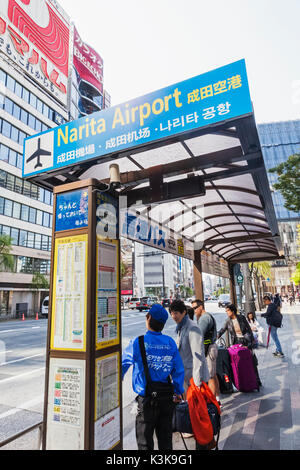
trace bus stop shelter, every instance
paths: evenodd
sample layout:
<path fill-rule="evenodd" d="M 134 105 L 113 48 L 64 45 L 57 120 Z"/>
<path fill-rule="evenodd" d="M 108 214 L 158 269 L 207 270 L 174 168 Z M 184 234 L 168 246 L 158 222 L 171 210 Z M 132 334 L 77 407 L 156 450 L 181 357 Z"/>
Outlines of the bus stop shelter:
<path fill-rule="evenodd" d="M 245 64 L 243 60 L 129 102 L 64 125 L 29 139 L 25 143 L 23 177 L 47 189 L 54 189 L 56 194 L 87 186 L 93 188 L 90 193 L 112 194 L 120 203 L 119 235 L 194 260 L 194 283 L 197 297 L 203 299 L 202 272 L 215 273 L 230 278 L 232 300 L 236 302 L 233 270 L 234 264 L 252 261 L 273 260 L 282 257 L 283 252 L 269 185 L 254 117 Z M 95 356 L 88 356 L 72 353 L 69 360 L 87 360 L 86 367 L 90 369 L 91 360 L 102 360 L 119 351 L 120 337 L 119 342 L 109 343 Z M 84 448 L 93 448 L 97 433 L 91 424 L 86 424 L 84 432 Z M 52 353 L 52 360 L 66 358 L 66 352 L 57 346 Z M 121 174 L 113 181 L 110 169 L 113 163 Z M 86 411 L 85 423 L 92 414 L 90 409 Z M 85 392 L 93 397 L 95 386 Z M 54 228 L 54 238 L 62 237 L 64 232 L 56 233 Z M 96 285 L 92 273 L 88 285 Z M 91 299 L 88 309 L 96 308 Z M 89 260 L 95 256 L 89 250 Z M 95 208 L 96 204 L 89 199 L 89 203 Z M 94 331 L 88 336 L 93 339 Z"/>

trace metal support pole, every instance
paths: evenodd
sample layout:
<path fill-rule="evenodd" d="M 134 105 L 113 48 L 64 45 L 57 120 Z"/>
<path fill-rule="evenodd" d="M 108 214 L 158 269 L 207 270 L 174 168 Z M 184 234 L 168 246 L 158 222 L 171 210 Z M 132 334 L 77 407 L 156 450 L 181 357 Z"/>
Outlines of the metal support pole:
<path fill-rule="evenodd" d="M 204 295 L 203 284 L 202 273 L 201 256 L 201 252 L 201 250 L 194 251 L 194 278 L 195 294 L 196 298 L 200 300 L 204 300 Z"/>

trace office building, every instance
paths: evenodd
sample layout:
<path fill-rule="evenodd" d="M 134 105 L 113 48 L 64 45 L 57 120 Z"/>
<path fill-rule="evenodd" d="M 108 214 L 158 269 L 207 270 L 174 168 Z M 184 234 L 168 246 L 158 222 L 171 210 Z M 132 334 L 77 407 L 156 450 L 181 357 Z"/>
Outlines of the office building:
<path fill-rule="evenodd" d="M 297 234 L 299 230 L 300 220 L 300 212 L 292 212 L 284 207 L 284 201 L 283 197 L 279 191 L 275 191 L 274 184 L 277 180 L 277 175 L 272 173 L 268 173 L 274 206 L 278 222 L 281 237 L 284 249 L 285 260 L 279 260 L 274 263 L 272 268 L 275 285 L 277 290 L 283 294 L 297 290 L 297 286 L 294 286 L 290 279 L 299 261 L 299 248 L 297 244 Z M 281 163 L 287 161 L 290 156 L 300 152 L 300 120 L 292 121 L 269 123 L 258 125 L 258 130 L 261 143 L 262 151 L 267 171 L 277 166 Z"/>
<path fill-rule="evenodd" d="M 52 193 L 22 179 L 23 151 L 24 138 L 39 133 L 68 121 L 102 109 L 104 105 L 109 106 L 110 97 L 103 89 L 103 61 L 96 51 L 82 41 L 75 27 L 66 13 L 55 0 L 33 0 L 29 2 L 18 3 L 14 0 L 2 0 L 0 7 L 0 233 L 11 237 L 14 262 L 13 272 L 0 272 L 0 314 L 11 313 L 14 317 L 18 312 L 34 313 L 39 310 L 42 298 L 47 295 L 47 289 L 36 291 L 32 285 L 33 276 L 38 273 L 43 275 L 49 282 L 51 254 L 53 211 L 52 207 L 53 199 Z"/>

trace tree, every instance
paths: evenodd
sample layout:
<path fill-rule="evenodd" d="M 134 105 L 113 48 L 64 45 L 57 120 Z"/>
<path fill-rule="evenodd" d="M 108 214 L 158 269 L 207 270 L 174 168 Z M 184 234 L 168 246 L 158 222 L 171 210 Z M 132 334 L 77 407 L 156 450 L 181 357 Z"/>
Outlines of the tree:
<path fill-rule="evenodd" d="M 298 262 L 297 267 L 291 278 L 291 282 L 292 280 L 296 286 L 300 285 L 300 262 L 299 264 Z"/>
<path fill-rule="evenodd" d="M 259 262 L 249 263 L 250 275 L 254 282 L 257 294 L 259 306 L 260 310 L 263 307 L 262 294 L 260 286 L 260 282 L 261 278 L 266 279 L 271 277 L 271 266 L 270 262 L 266 261 L 261 261 L 263 262 Z"/>
<path fill-rule="evenodd" d="M 49 290 L 50 286 L 48 281 L 44 275 L 39 273 L 35 273 L 33 276 L 31 286 L 33 291 L 45 290 Z"/>
<path fill-rule="evenodd" d="M 10 270 L 8 271 L 13 271 L 14 267 L 14 257 L 10 253 L 12 246 L 11 244 L 12 240 L 9 236 L 5 235 L 0 235 L 0 271 L 4 270 L 5 271 Z"/>
<path fill-rule="evenodd" d="M 285 200 L 285 204 L 284 205 L 288 210 L 296 212 L 300 211 L 300 154 L 294 154 L 289 157 L 288 160 L 269 170 L 270 173 L 277 173 L 278 177 L 278 181 L 273 185 L 275 190 L 279 190 Z"/>
<path fill-rule="evenodd" d="M 40 291 L 43 290 L 49 290 L 50 286 L 50 285 L 48 281 L 44 275 L 40 273 L 34 273 L 32 278 L 31 287 L 31 288 L 34 293 L 34 299 L 35 297 L 34 304 L 34 308 L 39 309 L 40 305 Z"/>

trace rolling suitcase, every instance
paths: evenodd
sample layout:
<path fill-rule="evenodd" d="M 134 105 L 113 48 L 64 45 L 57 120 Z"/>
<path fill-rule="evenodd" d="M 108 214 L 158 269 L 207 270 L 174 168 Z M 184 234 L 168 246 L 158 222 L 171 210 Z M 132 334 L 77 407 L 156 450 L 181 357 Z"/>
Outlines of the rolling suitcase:
<path fill-rule="evenodd" d="M 218 354 L 216 366 L 216 371 L 219 383 L 220 392 L 223 394 L 233 393 L 233 376 L 230 357 L 228 350 L 225 348 L 220 347 L 218 350 Z"/>
<path fill-rule="evenodd" d="M 235 344 L 228 349 L 231 361 L 231 365 L 233 373 L 233 378 L 234 384 L 237 389 L 242 392 L 251 392 L 255 390 L 259 390 L 259 386 L 257 380 L 254 367 L 253 358 L 251 351 L 246 347 L 240 344 Z"/>

